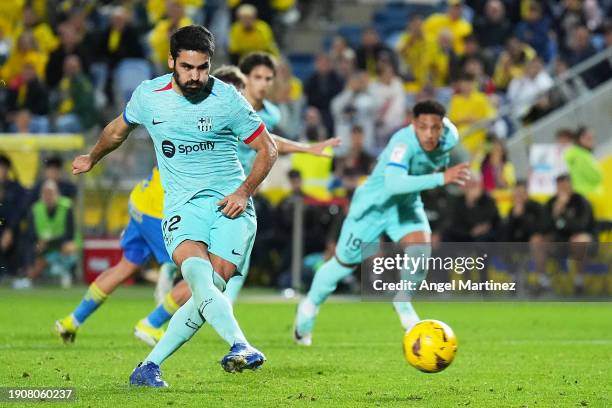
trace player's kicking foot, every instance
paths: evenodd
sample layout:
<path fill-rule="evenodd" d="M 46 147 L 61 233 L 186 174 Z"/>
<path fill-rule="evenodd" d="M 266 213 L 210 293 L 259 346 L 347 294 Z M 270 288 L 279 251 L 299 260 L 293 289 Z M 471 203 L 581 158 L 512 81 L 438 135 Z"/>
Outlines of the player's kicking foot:
<path fill-rule="evenodd" d="M 410 302 L 393 302 L 394 309 L 398 315 L 401 324 L 403 328 L 407 331 L 411 329 L 414 325 L 420 321 L 418 314 L 414 310 Z"/>
<path fill-rule="evenodd" d="M 164 334 L 164 330 L 160 328 L 155 328 L 151 326 L 143 319 L 138 322 L 134 329 L 134 336 L 145 343 L 152 347 L 156 345 Z"/>
<path fill-rule="evenodd" d="M 295 320 L 294 319 L 293 335 L 295 343 L 302 346 L 312 346 L 312 330 L 314 326 L 315 319 L 318 312 L 318 309 L 307 297 L 298 304 Z"/>
<path fill-rule="evenodd" d="M 65 344 L 74 343 L 78 327 L 71 314 L 65 317 L 56 321 L 55 326 L 56 333 L 58 334 Z"/>
<path fill-rule="evenodd" d="M 297 345 L 304 346 L 311 346 L 312 344 L 312 334 L 310 333 L 302 335 L 298 332 L 297 327 L 294 326 L 293 334 L 294 340 Z"/>
<path fill-rule="evenodd" d="M 253 347 L 249 345 L 241 343 L 236 343 L 230 348 L 230 352 L 222 359 L 221 364 L 225 371 L 231 373 L 240 372 L 245 369 L 249 369 L 253 370 L 259 368 L 266 360 L 265 355 Z"/>
<path fill-rule="evenodd" d="M 150 361 L 145 364 L 139 363 L 130 376 L 129 381 L 130 385 L 152 387 L 157 388 L 168 387 L 168 384 L 162 379 L 160 367 L 156 364 Z"/>

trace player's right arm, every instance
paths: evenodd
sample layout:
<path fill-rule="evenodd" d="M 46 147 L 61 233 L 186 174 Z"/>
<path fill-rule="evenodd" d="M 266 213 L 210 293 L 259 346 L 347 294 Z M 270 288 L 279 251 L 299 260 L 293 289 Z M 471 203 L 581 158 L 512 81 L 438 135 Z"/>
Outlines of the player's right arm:
<path fill-rule="evenodd" d="M 72 163 L 72 172 L 74 175 L 87 172 L 93 168 L 102 158 L 120 146 L 127 138 L 132 128 L 126 122 L 122 114 L 109 123 L 103 130 L 97 142 L 89 154 L 77 156 Z"/>
<path fill-rule="evenodd" d="M 120 146 L 127 138 L 131 130 L 143 122 L 145 115 L 144 106 L 148 100 L 141 84 L 135 89 L 122 114 L 109 123 L 104 129 L 99 137 L 98 141 L 89 154 L 78 156 L 73 162 L 73 174 L 78 174 L 88 172 L 92 168 L 105 156 Z"/>

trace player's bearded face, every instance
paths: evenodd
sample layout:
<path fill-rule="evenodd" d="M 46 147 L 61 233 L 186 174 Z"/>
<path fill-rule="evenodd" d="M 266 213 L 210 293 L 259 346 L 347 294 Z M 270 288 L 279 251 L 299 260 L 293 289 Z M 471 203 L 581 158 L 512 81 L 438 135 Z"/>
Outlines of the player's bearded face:
<path fill-rule="evenodd" d="M 430 152 L 437 148 L 443 128 L 442 118 L 440 116 L 433 114 L 420 114 L 414 121 L 415 132 L 421 146 L 425 151 Z"/>
<path fill-rule="evenodd" d="M 210 59 L 207 54 L 195 51 L 186 50 L 180 52 L 176 60 L 172 60 L 173 76 L 175 82 L 178 87 L 185 96 L 195 95 L 203 90 L 208 80 L 210 67 Z"/>

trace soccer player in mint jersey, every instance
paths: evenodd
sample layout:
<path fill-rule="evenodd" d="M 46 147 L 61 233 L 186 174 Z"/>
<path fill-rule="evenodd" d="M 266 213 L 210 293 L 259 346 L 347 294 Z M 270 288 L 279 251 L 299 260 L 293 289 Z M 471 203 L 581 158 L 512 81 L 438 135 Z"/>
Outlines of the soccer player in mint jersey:
<path fill-rule="evenodd" d="M 269 131 L 273 131 L 281 119 L 281 113 L 278 107 L 270 101 L 266 99 L 274 82 L 276 74 L 276 63 L 273 56 L 264 52 L 254 52 L 248 54 L 240 60 L 239 67 L 241 72 L 246 78 L 244 96 L 264 123 Z M 239 158 L 246 172 L 248 172 L 253 161 L 253 152 L 249 149 L 239 146 Z"/>
<path fill-rule="evenodd" d="M 182 281 L 173 290 L 171 285 L 176 267 L 167 254 L 162 235 L 163 199 L 164 194 L 158 170 L 155 166 L 150 176 L 135 186 L 130 195 L 130 222 L 123 234 L 121 242 L 124 255 L 120 262 L 100 275 L 89 287 L 84 297 L 71 314 L 55 321 L 55 327 L 58 334 L 66 343 L 73 343 L 80 327 L 99 308 L 118 286 L 137 272 L 152 253 L 162 265 L 160 272 L 160 281 L 170 281 L 169 287 L 162 291 L 156 288 L 156 298 L 158 305 L 145 317 L 138 321 L 134 329 L 134 336 L 151 346 L 155 345 L 161 338 L 164 333 L 163 326 L 172 316 L 191 296 L 191 292 L 186 282 Z M 312 144 L 301 143 L 285 139 L 276 135 L 272 135 L 277 145 L 279 154 L 298 152 L 316 155 L 329 156 L 327 146 L 338 146 L 339 140 L 335 138 Z M 214 77 L 234 86 L 240 93 L 244 93 L 247 79 L 236 66 L 221 66 L 212 73 Z M 229 281 L 224 294 L 233 302 L 241 289 L 248 268 L 244 267 L 241 275 L 236 275 Z M 251 160 L 255 160 L 255 155 L 251 155 Z M 253 150 L 247 147 L 248 152 Z"/>
<path fill-rule="evenodd" d="M 316 316 L 321 305 L 336 288 L 339 281 L 350 274 L 362 260 L 361 243 L 375 243 L 384 232 L 394 241 L 406 245 L 406 253 L 418 249 L 419 253 L 412 256 L 420 256 L 424 249 L 429 252 L 431 231 L 420 196 L 420 191 L 451 183 L 463 185 L 469 177 L 468 165 L 464 163 L 446 169 L 449 162 L 449 153 L 459 140 L 456 128 L 445 116 L 445 107 L 434 101 L 423 101 L 413 107 L 413 124 L 396 132 L 380 155 L 376 166 L 364 184 L 356 190 L 346 219 L 343 224 L 334 257 L 326 262 L 316 273 L 307 296 L 299 304 L 295 320 L 294 339 L 299 345 L 310 345 Z M 407 329 L 419 319 L 410 302 L 397 301 L 393 303 L 402 324 Z M 420 274 L 424 271 L 413 271 Z"/>
<path fill-rule="evenodd" d="M 142 83 L 135 90 L 122 115 L 108 124 L 90 154 L 77 157 L 73 163 L 73 174 L 88 172 L 100 159 L 121 145 L 133 127 L 144 125 L 152 137 L 164 192 L 164 218 L 162 226 L 166 248 L 190 287 L 193 296 L 173 315 L 166 333 L 145 360 L 137 366 L 130 377 L 130 384 L 157 387 L 168 386 L 161 378 L 159 365 L 189 339 L 200 327 L 192 323 L 200 318 L 206 320 L 230 346 L 230 351 L 220 362 L 226 371 L 233 372 L 258 368 L 265 360 L 265 356 L 249 344 L 234 316 L 231 304 L 222 292 L 231 276 L 240 272 L 253 244 L 256 222 L 251 195 L 267 175 L 277 156 L 277 148 L 262 122 L 248 103 L 233 87 L 208 75 L 214 48 L 213 36 L 206 28 L 192 25 L 181 28 L 171 36 L 168 65 L 174 72 Z M 250 173 L 246 177 L 238 161 L 237 143 L 248 143 L 257 153 Z"/>
<path fill-rule="evenodd" d="M 191 295 L 189 287 L 185 281 L 179 281 L 167 296 L 163 303 L 159 304 L 148 316 L 140 320 L 135 331 L 135 335 L 149 344 L 155 345 L 145 339 L 151 339 L 151 330 L 162 331 L 161 326 L 172 317 L 171 305 L 182 305 Z M 285 154 L 299 152 L 321 156 L 329 156 L 326 148 L 339 145 L 339 139 L 335 138 L 320 142 L 309 144 L 292 141 L 273 134 L 272 136 L 277 145 L 279 154 Z M 225 65 L 216 69 L 213 73 L 214 77 L 234 86 L 242 94 L 245 90 L 246 79 L 238 67 Z M 234 276 L 228 283 L 224 293 L 233 303 L 243 285 L 246 276 L 248 272 L 249 261 L 247 258 L 242 274 Z M 204 321 L 197 321 L 197 325 L 202 325 Z M 147 328 L 144 322 L 148 322 L 151 327 Z M 238 151 L 240 159 L 242 151 Z"/>

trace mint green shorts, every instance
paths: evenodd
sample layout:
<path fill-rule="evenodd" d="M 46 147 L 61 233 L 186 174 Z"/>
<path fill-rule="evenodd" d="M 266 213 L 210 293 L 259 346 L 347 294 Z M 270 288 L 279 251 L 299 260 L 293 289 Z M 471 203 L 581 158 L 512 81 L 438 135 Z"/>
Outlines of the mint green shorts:
<path fill-rule="evenodd" d="M 255 239 L 257 224 L 254 209 L 250 201 L 247 208 L 239 217 L 232 219 L 225 216 L 217 204 L 219 197 L 206 194 L 200 194 L 195 196 L 180 208 L 166 214 L 162 222 L 164 241 L 168 253 L 172 255 L 180 243 L 186 240 L 199 241 L 207 244 L 209 252 L 235 265 L 239 275 L 247 272 L 250 255 Z"/>
<path fill-rule="evenodd" d="M 336 247 L 336 255 L 339 261 L 348 265 L 357 264 L 372 254 L 362 254 L 365 245 L 369 251 L 378 246 L 379 239 L 385 232 L 393 242 L 399 242 L 405 235 L 419 231 L 431 233 L 431 229 L 423 206 L 421 202 L 408 206 L 393 206 L 385 210 L 370 210 L 358 218 L 351 215 L 350 211 L 342 226 L 340 235 Z"/>

